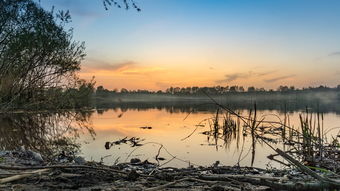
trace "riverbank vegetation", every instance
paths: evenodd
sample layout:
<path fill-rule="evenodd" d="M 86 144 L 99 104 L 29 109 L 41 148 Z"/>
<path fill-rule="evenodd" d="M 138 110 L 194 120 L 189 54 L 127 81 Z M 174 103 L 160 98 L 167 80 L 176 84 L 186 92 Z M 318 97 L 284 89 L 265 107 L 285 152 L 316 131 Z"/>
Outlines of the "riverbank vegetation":
<path fill-rule="evenodd" d="M 18 0 L 8 1 L 4 0 L 0 2 L 0 67 L 0 110 L 7 110 L 11 109 L 64 108 L 66 107 L 71 108 L 89 105 L 88 98 L 92 95 L 94 82 L 87 82 L 78 78 L 76 73 L 80 68 L 80 64 L 85 56 L 85 47 L 84 43 L 73 40 L 73 36 L 72 29 L 66 29 L 66 24 L 71 20 L 70 13 L 62 11 L 56 12 L 54 10 L 48 11 L 45 10 L 32 0 Z"/>

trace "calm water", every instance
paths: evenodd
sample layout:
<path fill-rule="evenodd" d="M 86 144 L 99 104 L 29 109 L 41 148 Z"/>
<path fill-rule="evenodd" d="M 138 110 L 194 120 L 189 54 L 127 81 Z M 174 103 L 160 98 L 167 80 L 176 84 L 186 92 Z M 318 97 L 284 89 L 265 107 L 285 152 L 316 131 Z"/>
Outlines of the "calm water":
<path fill-rule="evenodd" d="M 214 117 L 215 111 L 202 111 L 191 113 L 188 117 L 188 111 L 175 111 L 167 109 L 117 109 L 96 110 L 85 112 L 73 112 L 67 111 L 60 113 L 24 113 L 7 116 L 0 116 L 0 149 L 14 149 L 22 145 L 41 152 L 48 156 L 58 152 L 71 150 L 79 145 L 80 154 L 88 160 L 103 161 L 107 164 L 112 164 L 116 161 L 121 162 L 128 161 L 132 158 L 138 158 L 154 162 L 160 146 L 157 142 L 164 146 L 159 156 L 165 158 L 160 164 L 167 163 L 163 166 L 187 167 L 189 163 L 206 166 L 212 165 L 217 160 L 226 165 L 235 165 L 240 160 L 240 166 L 251 166 L 252 150 L 252 139 L 251 135 L 243 136 L 242 132 L 237 133 L 226 143 L 223 139 L 216 142 L 201 132 L 209 130 L 212 120 L 203 120 Z M 267 156 L 275 153 L 265 144 L 256 141 L 254 166 L 263 168 L 270 166 L 281 168 L 281 164 L 268 160 Z M 340 120 L 340 116 L 334 113 L 325 113 L 323 123 L 325 131 L 331 130 L 327 133 L 328 139 L 337 135 Z M 104 146 L 107 141 L 116 141 L 125 137 L 138 137 L 145 140 L 140 143 L 144 146 L 132 147 L 128 144 L 114 145 L 108 151 Z M 278 120 L 277 115 L 283 120 L 283 113 L 278 111 L 260 110 L 257 116 L 266 116 L 266 120 Z M 290 125 L 299 128 L 299 111 L 289 113 Z M 283 149 L 287 149 L 278 138 L 277 143 L 270 145 Z M 238 110 L 242 115 L 247 116 L 248 110 Z M 173 157 L 167 153 L 164 148 L 177 158 L 169 161 Z M 139 127 L 152 127 L 152 129 L 144 129 Z M 195 130 L 197 130 L 188 138 L 183 140 Z"/>
<path fill-rule="evenodd" d="M 139 137 L 146 140 L 142 143 L 154 142 L 163 144 L 166 149 L 172 154 L 179 158 L 194 164 L 203 165 L 211 165 L 217 160 L 226 165 L 235 165 L 241 157 L 240 165 L 250 166 L 251 162 L 251 151 L 252 141 L 251 136 L 242 137 L 242 132 L 238 143 L 236 139 L 231 141 L 227 146 L 222 139 L 218 141 L 218 147 L 213 140 L 208 141 L 207 136 L 200 133 L 209 130 L 209 121 L 202 122 L 202 120 L 209 118 L 214 117 L 215 113 L 211 112 L 205 112 L 191 113 L 187 118 L 188 112 L 181 112 L 171 113 L 165 110 L 152 109 L 146 110 L 131 110 L 123 111 L 110 109 L 102 113 L 94 113 L 91 118 L 94 129 L 96 133 L 95 140 L 86 133 L 80 136 L 80 140 L 88 144 L 82 144 L 81 151 L 86 158 L 98 161 L 101 157 L 108 156 L 103 162 L 111 163 L 117 159 L 121 162 L 128 160 L 133 157 L 155 161 L 154 157 L 158 154 L 159 145 L 155 144 L 147 144 L 139 148 L 133 152 L 132 156 L 128 157 L 134 148 L 124 145 L 113 146 L 109 151 L 104 148 L 105 141 L 114 141 L 126 137 Z M 269 160 L 266 156 L 276 153 L 264 144 L 257 144 L 256 149 L 254 166 L 261 167 L 271 166 L 278 167 L 282 167 L 275 162 Z M 328 137 L 333 136 L 337 134 L 340 120 L 340 116 L 332 113 L 328 113 L 324 115 L 324 125 L 325 129 L 336 128 L 328 133 Z M 266 120 L 279 120 L 271 114 L 279 115 L 283 120 L 283 114 L 276 111 L 268 111 L 264 110 L 257 113 L 259 116 L 266 115 Z M 289 113 L 291 126 L 299 126 L 299 112 Z M 174 166 L 181 167 L 188 166 L 188 163 L 178 160 L 173 160 L 165 166 Z M 173 158 L 162 149 L 160 156 L 168 159 Z M 279 140 L 278 144 L 273 144 L 274 147 L 285 149 Z M 184 140 L 182 139 L 191 134 L 196 127 L 198 129 L 188 138 Z M 239 111 L 244 115 L 248 115 L 248 110 Z M 149 126 L 153 129 L 142 129 L 143 126 Z M 202 126 L 197 127 L 197 125 L 201 122 Z"/>

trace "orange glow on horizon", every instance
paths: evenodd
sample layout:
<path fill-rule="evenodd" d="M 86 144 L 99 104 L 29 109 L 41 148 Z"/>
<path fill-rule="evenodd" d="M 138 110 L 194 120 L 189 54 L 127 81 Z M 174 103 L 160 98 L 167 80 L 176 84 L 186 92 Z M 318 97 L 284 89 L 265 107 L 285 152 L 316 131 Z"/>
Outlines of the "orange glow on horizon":
<path fill-rule="evenodd" d="M 129 90 L 135 90 L 139 89 L 156 91 L 159 90 L 165 90 L 170 87 L 215 86 L 242 86 L 245 88 L 252 86 L 259 88 L 272 89 L 276 89 L 281 85 L 294 86 L 298 88 L 323 85 L 333 86 L 337 86 L 337 76 L 330 72 L 334 72 L 321 67 L 314 67 L 311 71 L 297 65 L 293 67 L 290 60 L 285 61 L 289 64 L 283 71 L 279 65 L 269 64 L 275 61 L 269 60 L 267 64 L 264 59 L 258 58 L 250 61 L 254 57 L 237 59 L 233 57 L 229 59 L 221 57 L 219 59 L 202 55 L 202 60 L 198 57 L 190 61 L 182 58 L 172 57 L 165 60 L 156 61 L 156 58 L 135 62 L 130 61 L 122 62 L 106 62 L 95 60 L 87 60 L 79 73 L 80 77 L 87 80 L 95 76 L 97 86 L 101 85 L 110 90 L 125 88 Z M 208 62 L 209 58 L 211 58 L 212 62 Z M 260 64 L 262 61 L 266 66 Z"/>

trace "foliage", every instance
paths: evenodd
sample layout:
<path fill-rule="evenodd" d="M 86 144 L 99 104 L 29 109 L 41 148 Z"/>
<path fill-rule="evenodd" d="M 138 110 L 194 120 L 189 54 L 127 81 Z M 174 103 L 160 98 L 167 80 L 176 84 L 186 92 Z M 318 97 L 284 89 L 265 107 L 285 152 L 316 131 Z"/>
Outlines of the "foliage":
<path fill-rule="evenodd" d="M 222 95 L 232 93 L 250 93 L 248 94 L 257 93 L 268 93 L 272 94 L 279 93 L 286 94 L 300 92 L 312 93 L 325 92 L 340 92 L 340 85 L 334 88 L 323 86 L 315 87 L 311 87 L 299 89 L 293 86 L 287 87 L 289 86 L 279 86 L 276 91 L 272 89 L 268 90 L 261 88 L 257 88 L 253 86 L 246 88 L 242 86 L 238 86 L 234 85 L 235 86 L 214 86 L 206 87 L 208 86 L 202 87 L 195 86 L 189 87 L 169 87 L 164 91 L 160 90 L 156 91 L 142 90 L 141 89 L 135 90 L 128 90 L 125 88 L 120 89 L 120 93 L 128 93 L 133 94 L 137 93 L 152 94 L 159 94 L 182 95 L 205 95 L 206 93 L 210 95 Z M 117 89 L 111 90 L 106 89 L 102 86 L 98 86 L 96 92 L 97 90 L 97 95 L 102 95 L 108 96 L 109 94 L 113 94 L 118 93 Z"/>
<path fill-rule="evenodd" d="M 141 11 L 141 10 L 134 0 L 103 0 L 103 4 L 106 10 L 110 9 L 109 8 L 109 6 L 114 6 L 118 8 L 122 8 L 123 6 L 127 11 L 127 9 L 131 9 L 129 8 L 131 7 L 137 10 L 137 11 Z"/>
<path fill-rule="evenodd" d="M 65 95 L 74 95 L 75 89 L 88 97 L 88 91 L 93 90 L 93 83 L 88 83 L 81 81 L 76 77 L 76 73 L 80 68 L 80 64 L 85 56 L 84 52 L 85 48 L 84 43 L 74 41 L 72 29 L 65 31 L 65 26 L 70 20 L 69 12 L 60 12 L 56 14 L 52 11 L 47 11 L 43 9 L 36 3 L 31 0 L 0 0 L 0 109 L 12 108 L 36 107 L 53 102 L 48 106 L 61 106 L 55 102 Z M 88 90 L 83 90 L 88 87 Z"/>

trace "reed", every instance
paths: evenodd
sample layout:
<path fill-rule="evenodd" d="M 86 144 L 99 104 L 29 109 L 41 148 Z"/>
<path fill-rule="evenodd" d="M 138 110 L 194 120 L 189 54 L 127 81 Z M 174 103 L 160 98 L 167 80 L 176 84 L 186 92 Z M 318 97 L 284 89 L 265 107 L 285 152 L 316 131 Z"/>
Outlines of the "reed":
<path fill-rule="evenodd" d="M 234 111 L 222 105 L 217 104 L 218 108 L 216 113 L 210 120 L 210 131 L 204 132 L 208 137 L 212 137 L 217 149 L 218 147 L 219 140 L 223 141 L 223 144 L 227 150 L 236 139 L 236 148 L 241 150 L 241 154 L 242 156 L 245 138 L 249 135 L 251 136 L 251 148 L 249 149 L 251 152 L 251 166 L 254 163 L 256 147 L 257 143 L 264 143 L 275 150 L 273 146 L 281 140 L 284 146 L 288 146 L 286 152 L 292 154 L 307 166 L 330 168 L 329 161 L 332 161 L 338 165 L 340 170 L 340 155 L 338 136 L 332 138 L 331 142 L 327 142 L 326 133 L 324 132 L 323 121 L 323 114 L 318 111 L 313 113 L 308 107 L 299 116 L 300 125 L 298 129 L 291 125 L 290 118 L 286 107 L 283 116 L 283 120 L 277 115 L 278 121 L 269 121 L 265 120 L 265 116 L 260 116 L 257 111 L 257 106 L 255 103 L 246 116 L 244 116 L 238 111 Z M 241 141 L 243 142 L 241 149 L 239 146 Z M 238 161 L 242 160 L 241 155 Z"/>

